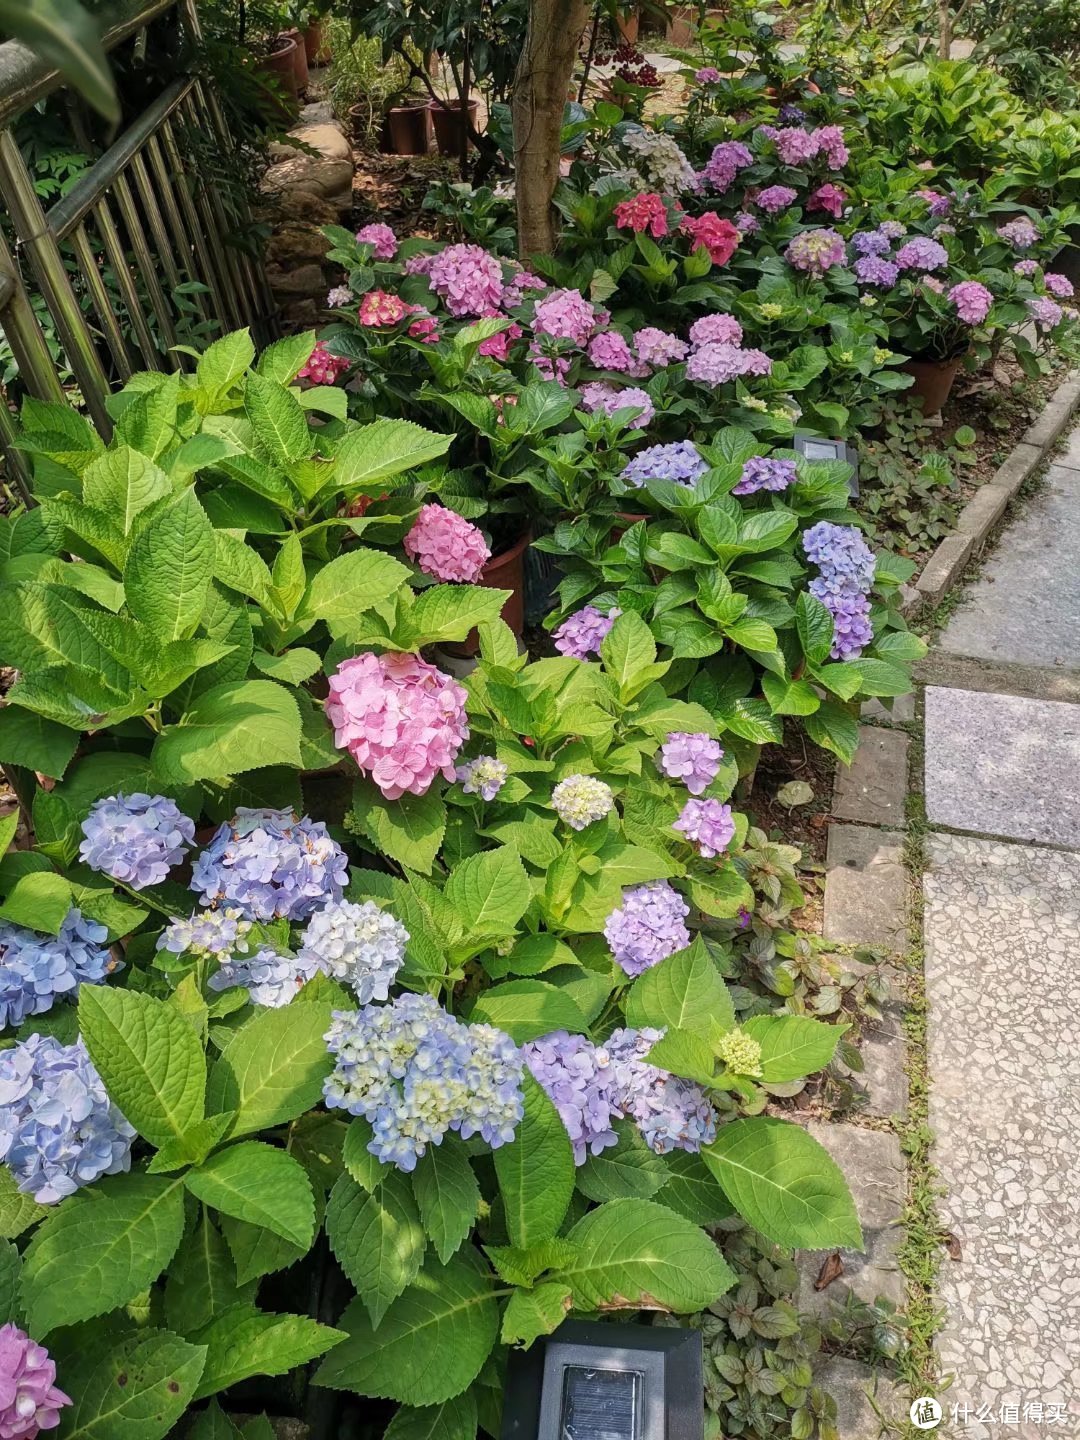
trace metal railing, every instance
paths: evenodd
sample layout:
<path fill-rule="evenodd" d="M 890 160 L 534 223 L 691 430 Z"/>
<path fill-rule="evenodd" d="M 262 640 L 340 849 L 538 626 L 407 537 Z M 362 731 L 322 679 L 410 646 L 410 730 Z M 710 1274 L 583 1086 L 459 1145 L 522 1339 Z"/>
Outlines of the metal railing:
<path fill-rule="evenodd" d="M 50 209 L 45 210 L 10 126 L 33 104 L 63 86 L 63 79 L 18 42 L 0 44 L 0 199 L 6 208 L 8 237 L 0 224 L 0 326 L 17 365 L 19 388 L 38 399 L 61 400 L 66 396 L 29 294 L 39 291 L 86 409 L 106 439 L 112 431 L 106 403 L 111 387 L 138 369 L 180 369 L 191 363 L 176 346 L 181 317 L 180 288 L 205 321 L 219 323 L 223 331 L 250 325 L 263 343 L 276 333 L 275 310 L 261 267 L 232 240 L 251 223 L 246 201 L 239 189 L 215 186 L 192 165 L 189 137 L 197 135 L 226 155 L 233 145 L 215 94 L 193 73 L 175 79 Z M 202 38 L 194 0 L 130 0 L 110 17 L 105 36 L 106 49 L 113 49 L 174 8 L 192 51 Z M 27 495 L 27 471 L 18 449 L 7 396 L 0 396 L 0 444 L 11 480 Z"/>

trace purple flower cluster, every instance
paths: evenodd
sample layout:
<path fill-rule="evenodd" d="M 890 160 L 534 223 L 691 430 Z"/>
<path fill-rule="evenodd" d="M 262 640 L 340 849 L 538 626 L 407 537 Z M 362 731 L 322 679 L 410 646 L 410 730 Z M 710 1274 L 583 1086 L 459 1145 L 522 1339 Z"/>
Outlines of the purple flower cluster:
<path fill-rule="evenodd" d="M 1020 216 L 998 227 L 997 234 L 1015 249 L 1020 250 L 1029 249 L 1039 241 L 1039 231 L 1032 221 L 1028 217 Z"/>
<path fill-rule="evenodd" d="M 493 756 L 482 755 L 457 766 L 455 772 L 456 778 L 462 785 L 463 794 L 479 794 L 483 800 L 490 801 L 494 799 L 506 781 L 508 774 L 507 764 Z"/>
<path fill-rule="evenodd" d="M 43 1204 L 53 1204 L 100 1177 L 128 1170 L 131 1144 L 136 1132 L 109 1098 L 81 1038 L 67 1047 L 51 1036 L 33 1034 L 13 1048 L 0 1052 L 0 1158 L 15 1177 L 18 1189 Z"/>
<path fill-rule="evenodd" d="M 84 838 L 80 846 L 79 856 L 89 867 L 137 890 L 159 883 L 165 879 L 171 867 L 179 863 L 194 842 L 195 822 L 182 814 L 173 800 L 160 796 L 152 796 L 139 792 L 125 797 L 122 793 L 96 801 L 82 826 Z"/>
<path fill-rule="evenodd" d="M 0 923 L 0 1027 L 21 1024 L 27 1017 L 47 1013 L 59 996 L 74 997 L 82 983 L 100 983 L 115 966 L 105 942 L 108 934 L 106 927 L 86 920 L 76 907 L 68 911 L 57 937 L 50 936 L 8 923 Z"/>
<path fill-rule="evenodd" d="M 301 989 L 319 970 L 320 966 L 308 957 L 280 954 L 269 946 L 259 947 L 256 953 L 243 959 L 227 959 L 206 982 L 211 989 L 221 991 L 240 986 L 247 989 L 250 1000 L 257 1005 L 272 1008 L 280 1008 L 289 1004 Z"/>
<path fill-rule="evenodd" d="M 292 810 L 240 808 L 232 822 L 222 825 L 194 864 L 191 884 L 204 905 L 238 909 L 244 919 L 265 921 L 277 918 L 304 919 L 323 903 L 341 898 L 347 878 L 347 855 L 328 834 L 325 823 L 297 818 Z"/>
<path fill-rule="evenodd" d="M 431 995 L 404 994 L 387 1006 L 367 1006 L 356 1012 L 336 1012 L 325 1041 L 337 1063 L 323 1086 L 326 1105 L 365 1117 L 373 1126 L 373 1137 L 366 1148 L 381 1161 L 411 1172 L 429 1145 L 439 1145 L 448 1131 L 457 1131 L 464 1140 L 478 1134 L 493 1149 L 511 1141 L 524 1111 L 521 1088 L 524 1056 L 506 1034 L 486 1024 L 466 1025 L 445 1012 Z"/>
<path fill-rule="evenodd" d="M 896 264 L 902 270 L 913 269 L 928 271 L 939 269 L 948 263 L 948 252 L 940 243 L 927 237 L 915 237 L 904 244 L 896 253 Z"/>
<path fill-rule="evenodd" d="M 404 961 L 409 932 L 397 919 L 372 901 L 357 903 L 342 900 L 330 902 L 311 916 L 303 934 L 298 959 L 304 967 L 311 967 L 348 984 L 355 992 L 361 1004 L 388 1000 L 389 991 Z"/>
<path fill-rule="evenodd" d="M 383 261 L 393 260 L 398 250 L 398 241 L 394 230 L 386 224 L 376 222 L 363 226 L 356 234 L 356 241 L 361 244 L 370 244 L 373 248 L 373 258 Z"/>
<path fill-rule="evenodd" d="M 649 479 L 665 479 L 692 488 L 695 483 L 709 468 L 694 444 L 688 440 L 647 447 L 628 460 L 621 474 L 623 480 L 639 488 Z"/>
<path fill-rule="evenodd" d="M 798 480 L 796 461 L 789 459 L 779 459 L 755 456 L 748 459 L 743 464 L 740 479 L 730 492 L 735 495 L 746 495 L 764 491 L 783 491 Z"/>
<path fill-rule="evenodd" d="M 891 239 L 879 230 L 856 232 L 851 238 L 851 246 L 857 254 L 865 256 L 876 255 L 880 256 L 888 254 L 891 249 Z"/>
<path fill-rule="evenodd" d="M 597 333 L 588 343 L 587 352 L 590 362 L 598 368 L 629 374 L 635 377 L 640 377 L 648 374 L 648 369 L 635 356 L 627 340 L 618 331 L 610 330 Z"/>
<path fill-rule="evenodd" d="M 688 333 L 691 346 L 696 348 L 711 343 L 722 343 L 739 346 L 743 338 L 743 331 L 739 322 L 729 314 L 713 313 L 701 317 L 693 322 Z"/>
<path fill-rule="evenodd" d="M 737 141 L 724 141 L 715 146 L 706 165 L 698 177 L 701 184 L 719 193 L 723 193 L 730 188 L 740 170 L 753 164 L 753 155 L 747 146 Z"/>
<path fill-rule="evenodd" d="M 762 376 L 770 374 L 773 362 L 763 351 L 756 349 L 743 349 L 739 346 L 722 342 L 713 342 L 698 346 L 687 360 L 686 378 L 715 387 L 748 374 Z"/>
<path fill-rule="evenodd" d="M 583 384 L 579 389 L 582 407 L 588 414 L 601 410 L 611 417 L 621 410 L 634 411 L 633 416 L 625 422 L 629 429 L 644 429 L 650 424 L 655 414 L 653 403 L 646 391 L 637 387 L 617 388 L 601 380 Z"/>
<path fill-rule="evenodd" d="M 724 753 L 718 741 L 702 732 L 670 732 L 661 746 L 658 767 L 668 778 L 681 781 L 692 795 L 701 795 L 717 776 Z"/>
<path fill-rule="evenodd" d="M 832 614 L 834 625 L 834 636 L 831 652 L 833 659 L 848 660 L 857 658 L 873 639 L 869 595 L 875 572 L 875 558 L 859 530 L 853 526 L 841 526 L 822 520 L 803 534 L 803 545 L 806 555 L 820 569 L 820 576 L 809 584 L 809 590 Z"/>
<path fill-rule="evenodd" d="M 716 1135 L 715 1114 L 704 1090 L 695 1083 L 673 1075 L 647 1062 L 646 1057 L 665 1032 L 649 1028 L 638 1030 L 628 1028 L 614 1031 L 606 1046 L 615 1074 L 616 1088 L 624 1114 L 636 1124 L 650 1149 L 663 1156 L 675 1149 L 696 1152 L 714 1140 Z"/>
<path fill-rule="evenodd" d="M 689 348 L 686 342 L 671 334 L 655 327 L 644 327 L 634 333 L 634 346 L 638 359 L 645 365 L 656 368 L 665 368 L 670 364 L 679 362 L 684 358 Z"/>
<path fill-rule="evenodd" d="M 712 798 L 687 800 L 673 828 L 681 833 L 695 846 L 700 856 L 705 859 L 715 858 L 725 850 L 735 834 L 735 826 L 730 806 Z"/>
<path fill-rule="evenodd" d="M 791 166 L 807 165 L 821 155 L 830 169 L 841 169 L 849 160 L 849 153 L 840 126 L 823 126 L 812 132 L 795 125 L 780 129 L 770 126 L 759 126 L 757 132 L 774 143 L 779 158 L 783 164 Z"/>
<path fill-rule="evenodd" d="M 11 1322 L 0 1327 L 0 1440 L 35 1440 L 41 1431 L 55 1429 L 59 1423 L 59 1410 L 72 1403 L 71 1398 L 56 1386 L 56 1365 L 45 1348 L 35 1343 L 31 1337 Z"/>
<path fill-rule="evenodd" d="M 862 255 L 854 261 L 853 269 L 858 281 L 866 285 L 878 285 L 890 289 L 899 279 L 899 267 L 894 261 L 877 254 Z"/>
<path fill-rule="evenodd" d="M 1060 323 L 1064 314 L 1063 308 L 1052 299 L 1044 296 L 1029 299 L 1026 306 L 1028 313 L 1040 328 L 1051 329 Z"/>
<path fill-rule="evenodd" d="M 585 660 L 591 655 L 599 655 L 601 643 L 622 611 L 617 607 L 612 607 L 606 615 L 589 604 L 572 614 L 553 633 L 555 647 L 562 655 Z"/>
<path fill-rule="evenodd" d="M 526 1065 L 555 1105 L 572 1143 L 576 1165 L 583 1165 L 589 1154 L 596 1155 L 619 1140 L 612 1123 L 620 1116 L 614 1069 L 607 1051 L 585 1037 L 557 1030 L 523 1046 Z"/>
<path fill-rule="evenodd" d="M 793 188 L 781 185 L 774 185 L 761 190 L 754 198 L 753 203 L 766 214 L 775 215 L 790 207 L 797 198 L 797 191 Z M 796 133 L 794 132 L 779 132 L 783 133 Z"/>
<path fill-rule="evenodd" d="M 499 309 L 504 288 L 501 264 L 497 259 L 476 244 L 452 244 L 433 257 L 426 269 L 431 287 L 441 298 L 451 315 L 480 317 Z"/>
<path fill-rule="evenodd" d="M 795 236 L 785 250 L 785 257 L 794 268 L 810 274 L 815 278 L 820 278 L 826 271 L 835 266 L 842 266 L 846 260 L 846 248 L 842 237 L 833 229 L 826 227 L 802 232 Z"/>
<path fill-rule="evenodd" d="M 206 958 L 230 955 L 236 951 L 243 953 L 247 950 L 246 936 L 252 927 L 252 922 L 243 918 L 241 910 L 234 908 L 193 912 L 188 919 L 174 918 L 160 935 L 156 947 L 179 955 L 188 952 Z"/>
<path fill-rule="evenodd" d="M 1049 272 L 1044 275 L 1044 283 L 1047 290 L 1051 294 L 1060 299 L 1066 299 L 1074 296 L 1074 286 L 1071 280 L 1065 275 L 1053 272 Z"/>
<path fill-rule="evenodd" d="M 621 906 L 612 911 L 605 922 L 604 933 L 616 961 L 629 976 L 635 977 L 690 943 L 690 935 L 684 923 L 689 907 L 678 892 L 665 881 L 656 881 L 623 890 Z"/>
<path fill-rule="evenodd" d="M 993 303 L 993 293 L 978 281 L 968 280 L 952 286 L 948 293 L 948 298 L 955 305 L 959 319 L 967 324 L 980 324 L 988 315 Z"/>

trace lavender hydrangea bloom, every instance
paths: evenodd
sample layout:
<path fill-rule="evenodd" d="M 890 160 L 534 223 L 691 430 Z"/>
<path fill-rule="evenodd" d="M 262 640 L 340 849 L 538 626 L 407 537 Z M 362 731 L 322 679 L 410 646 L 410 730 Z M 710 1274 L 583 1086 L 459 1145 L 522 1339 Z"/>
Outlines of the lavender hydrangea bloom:
<path fill-rule="evenodd" d="M 1048 271 L 1044 276 L 1044 283 L 1048 292 L 1060 299 L 1067 299 L 1074 296 L 1074 286 L 1071 280 L 1063 274 Z"/>
<path fill-rule="evenodd" d="M 636 1124 L 650 1149 L 661 1156 L 677 1149 L 694 1152 L 713 1141 L 716 1135 L 716 1116 L 704 1090 L 698 1084 L 673 1075 L 647 1062 L 645 1057 L 665 1032 L 649 1028 L 637 1029 L 620 1029 L 613 1032 L 606 1046 L 615 1074 L 618 1100 L 622 1112 Z"/>
<path fill-rule="evenodd" d="M 297 818 L 292 810 L 240 808 L 232 822 L 222 825 L 194 864 L 191 885 L 206 906 L 235 906 L 246 919 L 267 921 L 275 918 L 304 919 L 323 902 L 340 899 L 347 879 L 347 857 L 320 822 Z"/>
<path fill-rule="evenodd" d="M 555 1105 L 571 1140 L 576 1164 L 580 1166 L 590 1154 L 596 1155 L 619 1140 L 612 1124 L 618 1115 L 614 1070 L 607 1051 L 584 1037 L 560 1029 L 523 1046 L 526 1063 L 534 1077 Z"/>
<path fill-rule="evenodd" d="M 840 526 L 823 520 L 803 534 L 803 546 L 808 558 L 819 567 L 821 574 L 808 587 L 811 594 L 825 605 L 833 617 L 834 635 L 831 653 L 834 659 L 855 659 L 873 639 L 869 595 L 875 572 L 875 557 L 855 526 Z"/>
<path fill-rule="evenodd" d="M 717 776 L 724 753 L 718 741 L 702 732 L 670 732 L 662 745 L 658 765 L 662 772 L 669 778 L 681 781 L 692 795 L 701 795 Z"/>
<path fill-rule="evenodd" d="M 555 648 L 562 654 L 573 658 L 586 659 L 591 655 L 599 655 L 602 641 L 622 612 L 619 607 L 612 607 L 606 615 L 593 606 L 587 605 L 572 614 L 553 633 Z"/>
<path fill-rule="evenodd" d="M 54 1037 L 33 1034 L 13 1048 L 0 1052 L 0 1157 L 14 1176 L 18 1189 L 43 1204 L 53 1204 L 100 1177 L 128 1170 L 135 1131 L 110 1099 L 80 1037 L 73 1045 L 63 1046 Z"/>
<path fill-rule="evenodd" d="M 730 188 L 739 170 L 753 164 L 753 155 L 746 145 L 736 141 L 724 141 L 715 146 L 707 163 L 698 178 L 701 183 L 720 193 Z"/>
<path fill-rule="evenodd" d="M 846 248 L 842 237 L 833 229 L 827 227 L 803 232 L 794 237 L 785 250 L 785 259 L 795 268 L 818 278 L 831 268 L 844 265 L 846 257 Z"/>
<path fill-rule="evenodd" d="M 856 232 L 851 238 L 851 244 L 856 253 L 866 256 L 873 255 L 886 255 L 891 250 L 891 240 L 879 230 Z"/>
<path fill-rule="evenodd" d="M 635 350 L 639 360 L 644 364 L 656 368 L 665 368 L 672 363 L 677 363 L 684 358 L 689 348 L 686 342 L 674 335 L 655 327 L 643 327 L 635 332 L 634 337 Z"/>
<path fill-rule="evenodd" d="M 833 617 L 834 637 L 831 653 L 833 659 L 849 660 L 858 658 L 865 647 L 872 642 L 873 632 L 870 616 L 870 601 L 867 595 L 847 590 L 837 592 L 829 587 L 828 582 L 818 579 L 809 583 L 809 592 L 826 605 Z"/>
<path fill-rule="evenodd" d="M 639 488 L 649 479 L 666 479 L 692 488 L 694 484 L 709 468 L 694 444 L 688 440 L 647 447 L 628 460 L 621 474 L 621 478 Z"/>
<path fill-rule="evenodd" d="M 896 284 L 900 274 L 898 264 L 879 255 L 865 255 L 855 260 L 853 268 L 857 279 L 860 283 L 878 285 L 889 288 Z"/>
<path fill-rule="evenodd" d="M 1039 238 L 1039 231 L 1032 221 L 1027 217 L 1022 216 L 998 227 L 997 234 L 1015 249 L 1027 249 L 1036 244 Z"/>
<path fill-rule="evenodd" d="M 639 387 L 627 387 L 620 389 L 601 381 L 594 381 L 580 386 L 582 408 L 590 413 L 601 409 L 611 417 L 621 410 L 635 412 L 631 418 L 626 419 L 624 423 L 631 429 L 644 428 L 650 424 L 655 414 L 653 403 L 647 392 Z"/>
<path fill-rule="evenodd" d="M 365 1117 L 373 1126 L 373 1137 L 366 1148 L 381 1161 L 411 1172 L 429 1145 L 439 1145 L 450 1129 L 467 1136 L 479 1133 L 493 1149 L 510 1140 L 523 1113 L 521 1085 L 524 1056 L 508 1037 L 486 1025 L 466 1026 L 444 1011 L 430 995 L 405 994 L 386 1006 L 367 1006 L 356 1012 L 336 1012 L 325 1041 L 336 1060 L 334 1070 L 324 1083 L 325 1104 Z"/>
<path fill-rule="evenodd" d="M 34 1440 L 42 1431 L 55 1429 L 59 1423 L 59 1410 L 72 1403 L 71 1398 L 56 1386 L 56 1365 L 45 1348 L 35 1343 L 31 1337 L 11 1322 L 0 1327 L 0 1440 Z"/>
<path fill-rule="evenodd" d="M 686 375 L 688 379 L 714 387 L 731 381 L 746 373 L 748 367 L 747 352 L 736 345 L 723 342 L 711 342 L 700 345 L 687 360 Z"/>
<path fill-rule="evenodd" d="M 797 466 L 794 460 L 763 457 L 750 457 L 743 465 L 739 482 L 734 486 L 731 493 L 735 495 L 746 495 L 764 491 L 781 492 L 797 481 Z"/>
<path fill-rule="evenodd" d="M 409 933 L 397 919 L 373 902 L 332 901 L 312 915 L 305 929 L 297 958 L 307 966 L 346 982 L 356 993 L 361 1004 L 387 1000 L 390 988 L 404 960 Z"/>
<path fill-rule="evenodd" d="M 8 923 L 0 923 L 0 1027 L 21 1024 L 27 1017 L 47 1013 L 59 996 L 74 997 L 82 983 L 100 983 L 116 966 L 107 947 L 103 946 L 108 934 L 106 927 L 86 920 L 74 906 L 68 913 L 57 936 L 50 936 Z"/>
<path fill-rule="evenodd" d="M 901 269 L 917 269 L 923 271 L 931 271 L 940 268 L 948 263 L 948 250 L 938 242 L 927 237 L 915 237 L 903 245 L 896 253 L 896 264 Z"/>
<path fill-rule="evenodd" d="M 755 198 L 754 202 L 758 208 L 770 215 L 774 215 L 790 207 L 797 197 L 797 191 L 793 188 L 781 185 L 774 185 L 761 190 Z"/>
<path fill-rule="evenodd" d="M 93 870 L 104 873 L 136 890 L 158 884 L 165 879 L 170 868 L 180 862 L 194 841 L 195 822 L 183 814 L 172 799 L 137 792 L 125 797 L 122 793 L 97 801 L 82 825 L 84 838 L 80 846 L 80 858 Z"/>
<path fill-rule="evenodd" d="M 699 317 L 694 321 L 689 330 L 690 344 L 695 347 L 702 347 L 710 343 L 723 343 L 736 347 L 740 346 L 743 338 L 742 327 L 735 317 L 725 313 L 714 313 Z"/>
<path fill-rule="evenodd" d="M 1029 299 L 1026 306 L 1028 313 L 1039 327 L 1049 329 L 1053 328 L 1061 322 L 1065 311 L 1052 299 L 1044 296 Z"/>
<path fill-rule="evenodd" d="M 712 798 L 688 800 L 673 827 L 687 838 L 696 848 L 701 857 L 707 859 L 715 858 L 725 850 L 735 834 L 735 826 L 730 806 Z"/>
<path fill-rule="evenodd" d="M 255 954 L 243 959 L 231 959 L 223 962 L 207 983 L 211 989 L 221 991 L 239 986 L 246 988 L 252 1003 L 271 1008 L 280 1008 L 289 1004 L 303 986 L 317 973 L 321 966 L 309 957 L 283 955 L 264 945 Z"/>
<path fill-rule="evenodd" d="M 506 781 L 508 774 L 507 764 L 492 756 L 482 755 L 455 767 L 456 778 L 462 785 L 463 794 L 479 794 L 483 800 L 490 801 L 494 799 Z"/>
<path fill-rule="evenodd" d="M 658 881 L 623 890 L 623 905 L 612 911 L 605 922 L 604 933 L 616 961 L 629 976 L 634 977 L 690 943 L 690 935 L 684 923 L 689 907 L 678 892 L 665 881 Z"/>
<path fill-rule="evenodd" d="M 190 952 L 204 958 L 219 957 L 237 952 L 243 953 L 247 950 L 246 936 L 252 927 L 252 922 L 244 919 L 238 908 L 194 912 L 188 919 L 174 918 L 159 936 L 156 947 L 178 955 Z"/>
<path fill-rule="evenodd" d="M 827 521 L 821 521 L 803 534 L 803 545 L 807 557 L 825 573 L 851 582 L 853 588 L 869 589 L 874 577 L 875 567 L 874 555 L 857 527 L 837 525 Z"/>
<path fill-rule="evenodd" d="M 896 240 L 907 234 L 907 227 L 901 222 L 893 220 L 887 220 L 882 222 L 878 227 L 880 234 L 890 241 Z"/>
<path fill-rule="evenodd" d="M 552 790 L 552 803 L 560 818 L 574 830 L 579 831 L 610 813 L 614 805 L 613 793 L 608 785 L 592 776 L 576 773 L 560 781 Z"/>

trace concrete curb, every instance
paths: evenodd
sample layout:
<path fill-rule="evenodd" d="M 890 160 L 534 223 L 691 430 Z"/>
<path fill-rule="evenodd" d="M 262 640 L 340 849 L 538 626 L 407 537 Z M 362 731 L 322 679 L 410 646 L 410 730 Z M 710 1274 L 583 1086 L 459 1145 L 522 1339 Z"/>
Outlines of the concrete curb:
<path fill-rule="evenodd" d="M 929 557 L 903 599 L 902 612 L 909 619 L 924 607 L 935 608 L 958 580 L 972 557 L 978 555 L 1022 484 L 1045 459 L 1069 424 L 1080 401 L 1080 372 L 1071 372 L 1054 393 L 1038 419 L 1032 424 L 988 483 L 980 488 L 959 514 L 955 531 L 941 541 Z"/>

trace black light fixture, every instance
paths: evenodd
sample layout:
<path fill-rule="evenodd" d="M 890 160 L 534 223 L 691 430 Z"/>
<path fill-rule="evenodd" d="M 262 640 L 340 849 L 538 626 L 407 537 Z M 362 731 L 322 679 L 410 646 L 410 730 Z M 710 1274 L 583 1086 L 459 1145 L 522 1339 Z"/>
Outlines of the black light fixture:
<path fill-rule="evenodd" d="M 689 1329 L 566 1321 L 553 1333 L 535 1342 L 527 1351 L 511 1351 L 503 1409 L 502 1440 L 704 1440 L 704 1406 L 701 1332 Z"/>
<path fill-rule="evenodd" d="M 826 438 L 803 431 L 796 431 L 792 441 L 792 448 L 809 461 L 819 461 L 838 460 L 845 461 L 852 466 L 852 474 L 849 480 L 849 493 L 853 499 L 859 496 L 857 452 L 843 440 Z"/>

